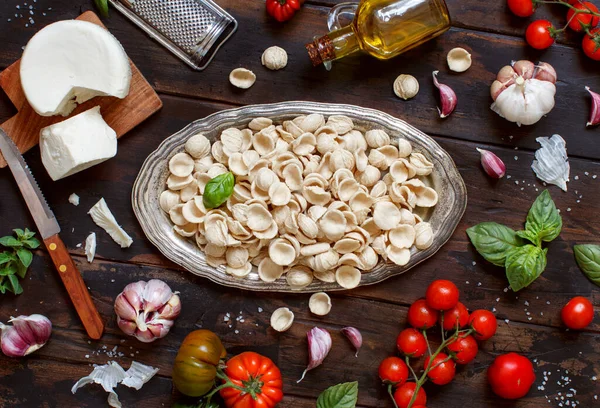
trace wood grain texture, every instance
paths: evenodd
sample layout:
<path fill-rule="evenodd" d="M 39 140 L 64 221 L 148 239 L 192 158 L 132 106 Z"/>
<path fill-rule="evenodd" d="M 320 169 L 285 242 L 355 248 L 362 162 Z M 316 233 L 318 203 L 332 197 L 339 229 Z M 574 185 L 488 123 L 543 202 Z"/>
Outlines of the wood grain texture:
<path fill-rule="evenodd" d="M 119 138 L 148 118 L 162 107 L 162 102 L 156 93 L 134 64 L 130 61 L 132 76 L 129 94 L 123 99 L 112 97 L 96 97 L 80 105 L 68 116 L 71 117 L 99 105 L 104 119 L 107 123 L 116 133 Z M 18 111 L 16 115 L 0 125 L 14 141 L 21 152 L 25 152 L 39 143 L 40 130 L 45 127 L 66 120 L 63 116 L 44 117 L 37 114 L 27 101 L 20 82 L 20 59 L 0 73 L 0 86 L 4 91 Z M 90 11 L 83 14 L 76 19 L 93 23 L 104 27 L 97 15 Z M 0 153 L 0 168 L 5 167 L 6 163 Z"/>
<path fill-rule="evenodd" d="M 68 293 L 72 303 L 80 318 L 87 333 L 91 339 L 97 340 L 101 338 L 104 329 L 102 320 L 94 304 L 83 280 L 66 247 L 58 235 L 55 235 L 43 240 L 45 245 L 57 271 Z"/>

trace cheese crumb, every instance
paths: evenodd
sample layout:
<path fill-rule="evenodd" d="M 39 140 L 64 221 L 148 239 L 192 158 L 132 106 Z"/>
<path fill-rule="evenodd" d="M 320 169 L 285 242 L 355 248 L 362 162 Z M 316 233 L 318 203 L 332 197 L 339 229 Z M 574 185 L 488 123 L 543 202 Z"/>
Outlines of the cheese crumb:
<path fill-rule="evenodd" d="M 73 204 L 74 206 L 78 206 L 80 202 L 80 198 L 77 194 L 73 193 L 68 198 L 69 203 Z"/>

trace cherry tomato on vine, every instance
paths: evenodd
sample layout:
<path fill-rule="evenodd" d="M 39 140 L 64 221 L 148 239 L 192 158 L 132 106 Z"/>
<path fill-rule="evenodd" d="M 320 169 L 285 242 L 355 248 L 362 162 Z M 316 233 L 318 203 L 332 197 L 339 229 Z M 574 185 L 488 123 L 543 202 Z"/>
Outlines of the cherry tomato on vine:
<path fill-rule="evenodd" d="M 447 280 L 435 280 L 428 286 L 425 298 L 429 307 L 435 310 L 448 310 L 456 306 L 459 298 L 459 291 L 455 284 Z"/>
<path fill-rule="evenodd" d="M 453 357 L 457 364 L 467 364 L 475 359 L 478 352 L 478 345 L 476 341 L 473 336 L 469 335 L 465 336 L 464 334 L 459 336 L 459 338 L 449 344 L 447 347 L 448 350 L 454 353 Z"/>
<path fill-rule="evenodd" d="M 575 9 L 569 9 L 567 16 L 567 20 L 571 29 L 577 32 L 583 32 L 586 27 L 593 28 L 597 26 L 600 22 L 600 17 L 592 16 L 594 15 L 584 13 L 580 13 L 575 16 Z M 577 3 L 573 5 L 576 9 L 598 13 L 598 9 L 593 3 L 589 2 L 583 2 L 581 3 Z"/>
<path fill-rule="evenodd" d="M 536 7 L 532 0 L 508 0 L 507 4 L 512 13 L 520 17 L 528 17 L 534 14 Z"/>
<path fill-rule="evenodd" d="M 394 400 L 398 406 L 398 408 L 407 408 L 415 392 L 416 386 L 416 382 L 409 382 L 396 389 L 394 396 Z M 422 387 L 418 389 L 417 395 L 413 403 L 413 407 L 421 405 L 425 405 L 427 400 L 426 394 Z"/>
<path fill-rule="evenodd" d="M 447 361 L 448 357 L 445 353 L 439 353 L 433 360 L 430 366 L 430 370 L 427 375 L 431 381 L 435 384 L 439 385 L 443 385 L 447 384 L 452 381 L 455 375 L 456 363 L 451 359 Z M 430 360 L 429 355 L 425 360 L 424 364 L 424 368 L 428 367 Z"/>
<path fill-rule="evenodd" d="M 531 361 L 524 356 L 514 353 L 509 353 L 497 357 L 489 368 L 487 373 L 489 382 L 494 393 L 503 398 L 508 399 L 516 399 L 526 396 L 535 380 L 535 375 Z"/>
<path fill-rule="evenodd" d="M 470 315 L 469 322 L 470 326 L 475 330 L 474 338 L 480 341 L 487 340 L 492 337 L 495 333 L 497 329 L 497 321 L 495 316 L 490 312 L 486 310 L 476 310 Z"/>
<path fill-rule="evenodd" d="M 571 299 L 563 308 L 561 312 L 561 317 L 564 324 L 570 329 L 579 330 L 588 326 L 592 321 L 594 317 L 594 311 L 593 306 L 589 300 L 583 297 L 579 296 Z"/>
<path fill-rule="evenodd" d="M 415 328 L 420 329 L 428 329 L 432 327 L 436 324 L 439 315 L 438 311 L 433 309 L 428 306 L 425 299 L 419 299 L 412 304 L 409 309 L 408 314 L 408 320 L 409 324 Z"/>
<path fill-rule="evenodd" d="M 586 34 L 583 39 L 582 46 L 584 52 L 587 56 L 593 60 L 600 61 L 600 27 L 590 31 L 590 34 Z"/>
<path fill-rule="evenodd" d="M 381 362 L 378 370 L 379 376 L 382 381 L 387 384 L 393 384 L 399 386 L 405 383 L 409 375 L 407 366 L 403 360 L 397 357 L 388 357 Z"/>
<path fill-rule="evenodd" d="M 397 338 L 397 347 L 400 352 L 405 355 L 409 357 L 418 358 L 424 355 L 427 350 L 427 342 L 425 338 L 422 333 L 417 330 L 413 328 L 407 328 L 400 333 Z"/>
<path fill-rule="evenodd" d="M 468 323 L 469 319 L 469 314 L 467 309 L 462 302 L 458 302 L 453 308 L 443 312 L 443 313 L 440 317 L 440 321 L 443 315 L 443 330 L 452 330 L 456 328 L 458 323 L 459 328 L 465 327 Z"/>
<path fill-rule="evenodd" d="M 526 31 L 526 40 L 529 45 L 534 48 L 539 50 L 549 48 L 554 42 L 554 28 L 551 22 L 546 20 L 536 20 L 529 25 Z"/>

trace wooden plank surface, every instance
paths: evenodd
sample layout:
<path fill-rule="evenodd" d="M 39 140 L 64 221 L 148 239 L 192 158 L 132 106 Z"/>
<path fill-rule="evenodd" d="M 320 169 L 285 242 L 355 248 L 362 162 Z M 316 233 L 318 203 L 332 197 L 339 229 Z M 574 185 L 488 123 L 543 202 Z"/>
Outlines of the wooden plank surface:
<path fill-rule="evenodd" d="M 600 177 L 600 146 L 597 129 L 584 130 L 590 101 L 582 89 L 585 84 L 600 89 L 598 65 L 586 60 L 569 39 L 542 54 L 525 48 L 520 34 L 525 23 L 506 14 L 505 1 L 448 0 L 455 27 L 441 38 L 385 64 L 362 56 L 339 61 L 331 72 L 311 67 L 302 45 L 313 36 L 324 33 L 327 7 L 339 0 L 310 0 L 293 20 L 281 26 L 266 19 L 262 1 L 217 0 L 240 21 L 240 28 L 203 73 L 193 72 L 114 11 L 105 22 L 152 85 L 159 91 L 165 107 L 120 142 L 117 157 L 65 180 L 52 183 L 43 168 L 37 148 L 25 155 L 63 229 L 62 235 L 108 327 L 100 342 L 89 342 L 46 253 L 38 250 L 29 276 L 23 283 L 24 295 L 0 297 L 0 322 L 15 314 L 45 313 L 56 326 L 49 344 L 22 361 L 0 357 L 0 407 L 106 406 L 106 394 L 97 386 L 88 386 L 73 396 L 69 391 L 75 380 L 91 371 L 90 364 L 104 364 L 114 346 L 124 355 L 113 358 L 127 368 L 133 359 L 161 368 L 158 376 L 140 392 L 118 387 L 123 406 L 162 407 L 183 400 L 172 388 L 170 378 L 173 358 L 183 337 L 198 326 L 216 331 L 231 354 L 252 349 L 273 358 L 283 371 L 286 397 L 281 406 L 288 408 L 314 408 L 316 396 L 327 386 L 343 381 L 359 380 L 360 387 L 359 407 L 392 407 L 376 377 L 377 363 L 394 352 L 395 337 L 405 325 L 407 308 L 434 278 L 447 278 L 456 282 L 468 307 L 494 310 L 501 324 L 497 336 L 484 344 L 476 362 L 460 370 L 454 383 L 443 387 L 427 387 L 428 407 L 502 407 L 521 408 L 556 407 L 571 386 L 576 389 L 581 408 L 598 405 L 600 368 L 600 318 L 582 333 L 566 332 L 560 321 L 560 307 L 575 294 L 589 297 L 598 310 L 600 291 L 581 274 L 573 258 L 572 245 L 599 241 Z M 297 99 L 351 103 L 384 110 L 430 133 L 453 157 L 468 187 L 468 209 L 449 243 L 436 255 L 412 271 L 378 285 L 334 294 L 332 314 L 320 319 L 307 311 L 308 295 L 261 294 L 228 289 L 189 274 L 162 257 L 144 237 L 130 207 L 131 186 L 144 159 L 165 138 L 196 119 L 222 109 L 246 104 Z M 503 271 L 486 263 L 467 241 L 465 229 L 479 222 L 492 220 L 519 228 L 531 203 L 544 187 L 530 170 L 536 137 L 559 133 L 567 140 L 572 170 L 568 193 L 549 188 L 565 222 L 561 236 L 549 246 L 549 265 L 541 278 L 518 295 L 508 291 Z M 536 126 L 518 128 L 489 112 L 489 86 L 497 70 L 510 60 L 527 57 L 546 60 L 556 65 L 559 75 L 557 108 Z M 183 310 L 170 335 L 152 344 L 143 344 L 119 332 L 112 308 L 115 297 L 128 282 L 160 278 L 182 294 Z M 516 403 L 497 399 L 486 386 L 485 371 L 495 355 L 508 351 L 520 351 L 535 360 L 537 380 L 529 395 Z M 21 48 L 34 31 L 55 20 L 75 17 L 90 6 L 87 1 L 37 0 L 36 26 L 24 27 L 24 20 L 0 18 L 0 68 L 20 57 Z M 5 170 L 0 172 L 0 236 L 17 227 L 33 226 L 13 180 Z M 295 384 L 307 361 L 305 333 L 316 324 L 332 331 L 334 346 L 322 367 L 310 372 L 304 382 Z M 118 220 L 134 239 L 133 246 L 123 250 L 94 225 L 87 211 L 103 196 Z M 444 121 L 436 119 L 437 96 L 430 83 L 430 72 L 440 67 L 442 80 L 455 88 L 460 97 L 456 114 Z M 482 172 L 475 146 L 493 150 L 507 163 L 507 177 L 493 184 Z M 397 100 L 390 89 L 394 78 L 401 73 L 412 73 L 421 81 L 421 94 L 409 103 Z M 465 75 L 450 74 L 445 66 L 445 51 L 463 45 L 474 53 L 474 65 Z M 274 43 L 287 49 L 291 60 L 285 70 L 270 73 L 259 64 L 262 51 Z M 277 335 L 269 327 L 269 313 L 281 305 L 293 309 L 297 321 L 289 332 Z M 227 83 L 229 70 L 242 65 L 258 74 L 257 84 L 248 91 L 238 91 Z M 357 360 L 338 329 L 349 324 L 360 328 L 366 342 Z M 88 264 L 79 245 L 92 230 L 98 237 L 97 260 Z M 15 112 L 6 96 L 0 97 L 0 119 L 7 119 Z M 11 15 L 21 0 L 9 0 L 0 6 L 0 16 Z M 242 311 L 245 320 L 229 326 L 222 317 Z M 66 200 L 73 191 L 82 197 L 80 207 L 74 207 Z M 567 387 L 560 376 L 572 379 Z M 544 372 L 552 372 L 544 385 Z"/>
<path fill-rule="evenodd" d="M 135 65 L 130 61 L 132 76 L 129 94 L 123 99 L 112 97 L 95 98 L 80 105 L 68 116 L 71 117 L 99 105 L 104 119 L 116 133 L 118 139 L 156 112 L 162 107 L 162 102 L 154 90 Z M 21 84 L 19 72 L 20 68 L 20 60 L 14 63 L 0 73 L 0 86 L 17 109 L 17 114 L 1 124 L 2 129 L 11 137 L 21 152 L 25 152 L 39 143 L 39 135 L 42 128 L 66 120 L 63 116 L 44 117 L 37 114 L 27 101 Z M 104 26 L 95 13 L 89 11 L 76 18 L 80 20 Z M 0 168 L 6 167 L 6 163 L 0 153 Z"/>

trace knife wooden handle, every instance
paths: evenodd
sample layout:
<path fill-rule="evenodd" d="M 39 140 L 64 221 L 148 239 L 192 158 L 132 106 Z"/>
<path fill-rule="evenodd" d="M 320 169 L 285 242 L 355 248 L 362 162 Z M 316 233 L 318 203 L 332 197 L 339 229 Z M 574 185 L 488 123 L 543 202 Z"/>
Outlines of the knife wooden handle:
<path fill-rule="evenodd" d="M 54 235 L 44 240 L 46 246 L 65 287 L 89 337 L 95 340 L 99 339 L 102 335 L 104 328 L 103 322 L 94 304 L 80 273 L 76 267 L 66 247 L 58 235 Z"/>

